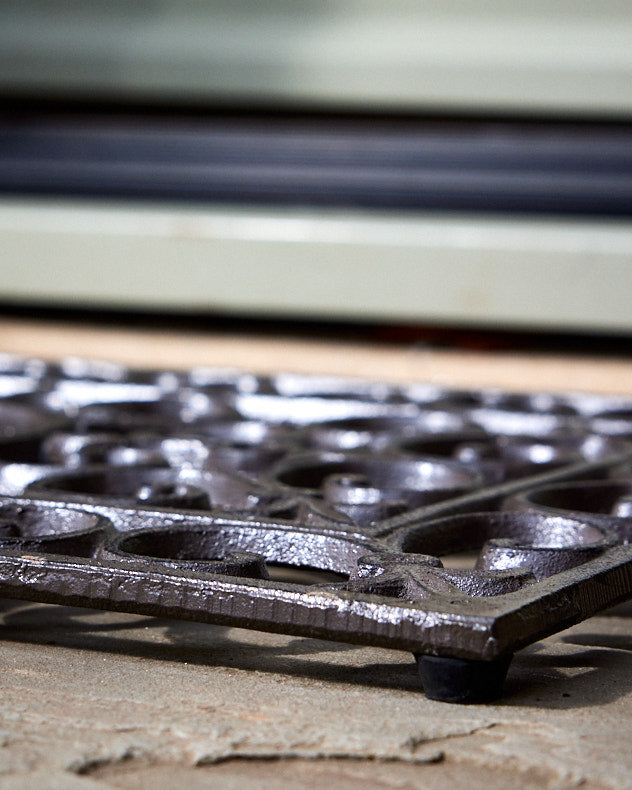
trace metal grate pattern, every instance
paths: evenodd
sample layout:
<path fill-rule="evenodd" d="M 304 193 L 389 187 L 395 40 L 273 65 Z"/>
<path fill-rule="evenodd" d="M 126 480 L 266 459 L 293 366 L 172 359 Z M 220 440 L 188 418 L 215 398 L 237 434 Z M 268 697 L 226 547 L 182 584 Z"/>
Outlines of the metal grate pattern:
<path fill-rule="evenodd" d="M 268 377 L 223 370 L 137 372 L 106 363 L 69 360 L 59 365 L 4 356 L 0 363 L 0 596 L 186 619 L 409 650 L 415 654 L 426 695 L 449 702 L 484 702 L 498 697 L 514 651 L 632 596 L 632 399 L 584 395 L 520 395 L 494 391 L 454 391 L 428 385 L 397 386 L 360 381 L 284 374 Z"/>

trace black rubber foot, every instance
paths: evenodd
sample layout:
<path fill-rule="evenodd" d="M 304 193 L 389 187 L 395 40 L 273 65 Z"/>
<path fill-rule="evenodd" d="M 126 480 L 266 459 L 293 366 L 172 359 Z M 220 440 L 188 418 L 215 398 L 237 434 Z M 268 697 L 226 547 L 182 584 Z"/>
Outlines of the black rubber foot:
<path fill-rule="evenodd" d="M 415 655 L 426 696 L 431 699 L 447 702 L 466 704 L 485 703 L 498 699 L 502 694 L 504 682 L 512 656 L 493 661 L 466 660 L 448 657 L 438 657 L 420 654 Z"/>

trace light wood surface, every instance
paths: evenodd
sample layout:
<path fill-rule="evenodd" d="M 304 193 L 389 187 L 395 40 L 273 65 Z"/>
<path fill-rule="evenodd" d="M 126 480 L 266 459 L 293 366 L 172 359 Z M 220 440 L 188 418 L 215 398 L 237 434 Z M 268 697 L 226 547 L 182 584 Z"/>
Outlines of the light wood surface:
<path fill-rule="evenodd" d="M 389 381 L 425 381 L 459 388 L 496 387 L 514 391 L 588 391 L 611 394 L 632 395 L 632 358 L 616 358 L 528 353 L 439 350 L 423 346 L 403 346 L 299 339 L 283 335 L 273 337 L 242 334 L 144 328 L 137 329 L 84 325 L 69 322 L 5 319 L 0 321 L 0 351 L 53 361 L 68 356 L 104 359 L 136 367 L 185 369 L 197 366 L 233 367 L 263 374 L 282 371 L 350 376 Z"/>

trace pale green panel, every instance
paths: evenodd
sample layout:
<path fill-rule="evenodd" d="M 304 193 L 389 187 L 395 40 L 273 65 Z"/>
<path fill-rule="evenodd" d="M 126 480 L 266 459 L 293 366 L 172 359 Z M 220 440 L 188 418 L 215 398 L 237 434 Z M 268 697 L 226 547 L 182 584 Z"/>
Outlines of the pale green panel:
<path fill-rule="evenodd" d="M 111 0 L 107 2 L 77 2 L 73 0 L 4 0 L 0 5 L 0 87 L 94 97 L 98 93 L 117 98 L 147 96 L 162 99 L 340 106 L 350 108 L 515 110 L 632 115 L 632 4 L 629 0 L 590 2 L 571 0 L 490 0 L 486 2 L 431 0 L 272 0 L 263 3 L 252 0 Z"/>
<path fill-rule="evenodd" d="M 6 200 L 0 203 L 0 300 L 36 303 L 204 311 L 260 316 L 461 323 L 510 327 L 577 328 L 626 332 L 632 329 L 629 297 L 632 292 L 632 223 L 623 221 L 591 221 L 472 218 L 383 214 L 247 210 L 213 210 L 121 205 Z"/>

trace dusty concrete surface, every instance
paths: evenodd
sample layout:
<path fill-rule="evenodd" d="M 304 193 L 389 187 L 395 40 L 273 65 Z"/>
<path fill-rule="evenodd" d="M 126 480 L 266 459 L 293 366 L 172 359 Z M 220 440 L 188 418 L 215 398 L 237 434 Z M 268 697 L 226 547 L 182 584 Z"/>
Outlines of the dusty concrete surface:
<path fill-rule="evenodd" d="M 632 751 L 629 744 L 632 718 L 632 607 L 627 606 L 586 622 L 520 653 L 511 666 L 505 699 L 497 705 L 463 707 L 428 701 L 421 692 L 412 658 L 404 653 L 231 629 L 50 606 L 4 602 L 1 625 L 2 707 L 0 715 L 0 788 L 115 788 L 282 787 L 470 788 L 475 787 L 632 788 Z"/>

